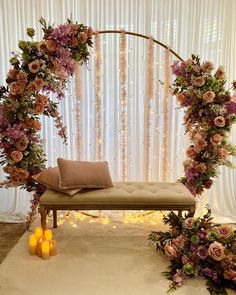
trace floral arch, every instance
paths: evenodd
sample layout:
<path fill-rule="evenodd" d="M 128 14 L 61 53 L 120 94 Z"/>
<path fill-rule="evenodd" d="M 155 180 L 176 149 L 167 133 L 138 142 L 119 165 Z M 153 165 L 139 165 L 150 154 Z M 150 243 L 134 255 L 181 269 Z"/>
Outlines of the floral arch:
<path fill-rule="evenodd" d="M 53 118 L 59 134 L 66 142 L 66 131 L 57 108 L 57 104 L 50 99 L 49 94 L 55 94 L 59 99 L 63 97 L 63 93 L 68 77 L 74 74 L 76 67 L 76 63 L 83 64 L 89 59 L 89 49 L 92 45 L 93 30 L 89 27 L 67 20 L 67 23 L 55 27 L 48 25 L 42 17 L 40 21 L 44 34 L 43 41 L 37 42 L 33 41 L 19 41 L 20 54 L 16 54 L 10 59 L 11 67 L 6 78 L 7 86 L 0 87 L 0 131 L 1 165 L 4 165 L 4 172 L 8 174 L 7 178 L 1 185 L 5 187 L 19 186 L 24 189 L 34 192 L 34 196 L 30 218 L 34 215 L 39 199 L 45 188 L 34 180 L 33 176 L 45 169 L 45 160 L 39 134 L 40 126 L 40 116 L 45 115 Z M 191 59 L 184 61 L 174 51 L 170 50 L 179 60 L 172 65 L 172 72 L 177 76 L 171 87 L 171 92 L 175 95 L 181 107 L 185 108 L 184 123 L 192 144 L 186 151 L 187 159 L 184 163 L 184 176 L 181 180 L 194 195 L 200 195 L 205 188 L 210 188 L 214 179 L 217 175 L 219 165 L 233 166 L 227 157 L 236 154 L 236 148 L 226 140 L 236 119 L 236 102 L 231 96 L 229 90 L 225 90 L 225 72 L 221 66 L 213 74 L 213 66 L 211 62 L 200 63 L 199 57 L 193 55 Z M 33 28 L 28 28 L 27 33 L 32 39 L 35 33 Z M 129 33 L 140 37 L 149 38 L 140 34 Z M 98 33 L 115 32 L 123 32 L 121 31 L 102 31 Z M 166 48 L 168 47 L 158 41 L 153 41 Z M 234 91 L 236 87 L 235 80 L 232 85 Z"/>

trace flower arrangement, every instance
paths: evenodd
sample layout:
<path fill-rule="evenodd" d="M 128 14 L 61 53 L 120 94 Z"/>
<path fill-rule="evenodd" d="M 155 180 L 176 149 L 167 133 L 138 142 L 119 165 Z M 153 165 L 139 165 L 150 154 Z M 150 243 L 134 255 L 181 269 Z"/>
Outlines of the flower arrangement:
<path fill-rule="evenodd" d="M 11 66 L 6 79 L 7 86 L 0 87 L 0 139 L 1 159 L 0 164 L 4 166 L 3 171 L 8 174 L 7 178 L 0 186 L 7 187 L 19 186 L 24 189 L 35 192 L 32 207 L 31 217 L 33 216 L 37 206 L 39 198 L 45 188 L 34 180 L 32 176 L 45 169 L 45 157 L 41 143 L 39 132 L 41 128 L 40 116 L 45 115 L 53 118 L 59 135 L 66 143 L 66 127 L 63 126 L 62 119 L 57 109 L 58 101 L 54 102 L 49 96 L 49 94 L 55 94 L 56 98 L 60 100 L 64 96 L 63 92 L 65 88 L 68 77 L 74 74 L 76 67 L 76 63 L 85 64 L 89 58 L 89 53 L 88 49 L 92 44 L 92 39 L 93 31 L 91 27 L 84 26 L 83 24 L 73 23 L 69 18 L 65 24 L 54 27 L 46 22 L 42 17 L 39 21 L 42 26 L 44 34 L 43 41 L 33 41 L 35 33 L 33 28 L 27 28 L 27 35 L 32 38 L 31 41 L 19 41 L 20 53 L 14 53 L 10 60 Z"/>
<path fill-rule="evenodd" d="M 149 239 L 156 244 L 156 248 L 171 260 L 170 271 L 164 273 L 169 280 L 171 280 L 170 290 L 174 290 L 183 284 L 186 279 L 190 277 L 194 278 L 200 276 L 207 278 L 206 284 L 210 294 L 219 295 L 227 294 L 226 288 L 230 288 L 236 290 L 236 231 L 233 231 L 229 226 L 223 225 L 213 225 L 211 214 L 209 208 L 207 212 L 203 217 L 193 218 L 187 216 L 183 217 L 179 217 L 172 211 L 163 219 L 164 223 L 170 225 L 170 232 L 153 232 L 149 235 Z"/>
<path fill-rule="evenodd" d="M 201 64 L 198 56 L 192 55 L 192 58 L 185 61 L 175 61 L 172 66 L 172 72 L 176 77 L 173 84 L 173 92 L 181 107 L 185 108 L 184 122 L 186 129 L 186 133 L 190 136 L 191 144 L 186 151 L 187 158 L 184 162 L 184 171 L 185 175 L 180 181 L 191 191 L 193 195 L 201 195 L 204 189 L 209 189 L 213 183 L 213 179 L 218 175 L 218 166 L 225 165 L 229 167 L 233 167 L 232 163 L 227 159 L 229 155 L 236 156 L 236 147 L 230 144 L 227 137 L 230 133 L 232 125 L 236 120 L 236 96 L 231 96 L 230 91 L 225 89 L 225 85 L 226 81 L 224 69 L 220 66 L 213 74 L 213 64 L 208 61 Z M 234 91 L 236 88 L 236 80 L 231 84 Z"/>

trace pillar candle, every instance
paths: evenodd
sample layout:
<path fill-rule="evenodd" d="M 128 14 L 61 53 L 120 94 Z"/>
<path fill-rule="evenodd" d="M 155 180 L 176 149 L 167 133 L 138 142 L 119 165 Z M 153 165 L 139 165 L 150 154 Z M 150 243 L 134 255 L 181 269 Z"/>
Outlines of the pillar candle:
<path fill-rule="evenodd" d="M 43 241 L 42 244 L 42 258 L 46 260 L 47 259 L 49 259 L 49 242 L 47 241 Z"/>
<path fill-rule="evenodd" d="M 49 252 L 50 256 L 53 256 L 57 254 L 56 241 L 55 240 L 51 240 L 49 243 Z"/>
<path fill-rule="evenodd" d="M 36 252 L 37 256 L 42 257 L 42 245 L 43 239 L 41 238 L 37 241 L 37 245 Z"/>
<path fill-rule="evenodd" d="M 50 229 L 46 229 L 44 232 L 44 234 L 45 240 L 50 241 L 52 240 L 52 231 Z"/>
<path fill-rule="evenodd" d="M 29 238 L 29 250 L 31 255 L 35 255 L 36 254 L 37 240 L 35 234 L 31 234 Z"/>
<path fill-rule="evenodd" d="M 35 228 L 35 234 L 38 241 L 40 238 L 42 238 L 43 234 L 43 231 L 41 227 L 39 226 Z"/>

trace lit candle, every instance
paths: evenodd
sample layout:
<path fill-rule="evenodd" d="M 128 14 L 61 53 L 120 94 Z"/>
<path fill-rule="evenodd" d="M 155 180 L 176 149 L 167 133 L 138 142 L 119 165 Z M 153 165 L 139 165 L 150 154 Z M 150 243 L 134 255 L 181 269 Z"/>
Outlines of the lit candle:
<path fill-rule="evenodd" d="M 29 238 L 29 250 L 31 255 L 35 255 L 36 254 L 37 240 L 35 234 L 31 234 Z"/>
<path fill-rule="evenodd" d="M 49 258 L 49 242 L 47 241 L 43 241 L 42 244 L 42 258 L 46 260 L 47 259 Z"/>
<path fill-rule="evenodd" d="M 55 256 L 57 254 L 56 241 L 55 240 L 51 240 L 49 243 L 49 252 L 50 256 Z"/>
<path fill-rule="evenodd" d="M 52 240 L 52 231 L 50 229 L 46 229 L 44 232 L 44 234 L 45 240 L 50 241 Z"/>
<path fill-rule="evenodd" d="M 37 241 L 38 240 L 41 238 L 42 238 L 43 234 L 43 231 L 41 227 L 39 226 L 35 228 L 35 233 Z"/>

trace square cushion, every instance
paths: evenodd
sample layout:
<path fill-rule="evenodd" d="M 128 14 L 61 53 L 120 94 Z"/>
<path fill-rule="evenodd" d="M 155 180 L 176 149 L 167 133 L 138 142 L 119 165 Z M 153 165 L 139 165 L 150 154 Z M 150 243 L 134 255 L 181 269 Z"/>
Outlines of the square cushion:
<path fill-rule="evenodd" d="M 108 166 L 108 162 L 104 161 L 96 162 L 82 161 L 78 161 L 66 160 L 59 157 L 57 161 L 59 169 L 60 177 L 60 181 L 59 186 L 61 189 L 82 188 L 109 188 L 113 186 Z"/>
<path fill-rule="evenodd" d="M 60 177 L 59 176 L 59 171 L 58 167 L 51 168 L 51 167 L 44 171 L 32 177 L 32 178 L 41 184 L 51 189 L 59 191 L 68 195 L 73 195 L 79 191 L 81 189 L 63 189 L 59 188 Z"/>

